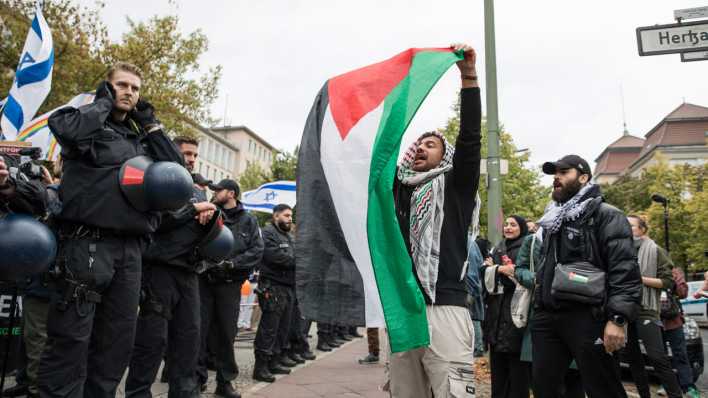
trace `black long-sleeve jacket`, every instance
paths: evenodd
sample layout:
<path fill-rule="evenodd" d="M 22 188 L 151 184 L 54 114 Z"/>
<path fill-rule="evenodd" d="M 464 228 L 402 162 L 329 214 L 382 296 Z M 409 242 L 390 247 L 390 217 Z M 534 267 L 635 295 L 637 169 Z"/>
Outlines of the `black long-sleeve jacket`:
<path fill-rule="evenodd" d="M 577 303 L 557 300 L 551 295 L 551 288 L 557 262 L 564 264 L 580 261 L 587 261 L 606 271 L 606 297 L 605 312 L 607 316 L 620 315 L 631 321 L 635 319 L 641 302 L 641 276 L 633 243 L 631 228 L 624 213 L 603 201 L 599 188 L 595 186 L 587 195 L 592 198 L 581 217 L 571 222 L 563 222 L 558 232 L 554 234 L 544 234 L 541 265 L 536 274 L 535 306 L 548 311 L 572 308 L 582 305 Z"/>
<path fill-rule="evenodd" d="M 42 184 L 38 181 L 24 181 L 15 179 L 11 177 L 9 183 L 15 186 L 14 193 L 8 196 L 0 194 L 0 216 L 10 212 L 17 213 L 21 213 L 41 217 L 45 215 L 47 210 L 47 204 L 48 200 L 46 190 Z"/>
<path fill-rule="evenodd" d="M 111 116 L 113 102 L 107 98 L 99 98 L 92 103 L 77 108 L 69 107 L 58 110 L 48 119 L 48 125 L 62 147 L 62 156 L 64 165 L 62 181 L 59 192 L 64 208 L 57 219 L 112 230 L 118 233 L 140 235 L 155 232 L 159 222 L 159 214 L 155 212 L 142 212 L 132 207 L 124 197 L 120 189 L 118 176 L 121 165 L 128 159 L 141 155 L 147 155 L 156 161 L 171 161 L 183 165 L 183 159 L 178 149 L 162 131 L 147 134 L 129 117 L 122 121 L 115 121 Z"/>
<path fill-rule="evenodd" d="M 294 286 L 295 278 L 295 266 L 294 241 L 290 233 L 282 231 L 273 224 L 268 224 L 262 231 L 264 246 L 264 251 L 260 274 L 260 278 L 264 278 L 288 286 Z"/>
<path fill-rule="evenodd" d="M 230 229 L 234 237 L 234 249 L 230 257 L 234 265 L 234 271 L 239 274 L 239 278 L 246 279 L 261 262 L 264 251 L 264 244 L 256 218 L 251 214 L 245 210 L 242 203 L 238 202 L 236 207 L 229 209 L 221 209 L 225 217 L 224 225 Z"/>
<path fill-rule="evenodd" d="M 481 137 L 481 104 L 479 88 L 466 88 L 461 90 L 460 131 L 456 143 L 452 169 L 445 174 L 444 215 L 440 239 L 440 256 L 435 305 L 451 305 L 466 307 L 467 290 L 464 281 L 463 269 L 467 254 L 467 238 L 475 203 L 475 196 L 479 185 Z M 394 184 L 394 196 L 398 222 L 410 255 L 410 202 L 415 187 L 403 185 L 396 177 Z M 426 303 L 430 304 L 431 300 L 421 287 Z"/>

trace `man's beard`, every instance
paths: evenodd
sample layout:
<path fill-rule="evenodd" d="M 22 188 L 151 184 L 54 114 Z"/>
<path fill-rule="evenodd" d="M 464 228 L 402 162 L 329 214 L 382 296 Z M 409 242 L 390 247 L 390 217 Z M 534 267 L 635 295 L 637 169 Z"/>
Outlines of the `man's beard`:
<path fill-rule="evenodd" d="M 291 230 L 291 225 L 290 223 L 278 221 L 277 224 L 279 228 L 283 231 L 288 232 Z"/>
<path fill-rule="evenodd" d="M 565 203 L 578 193 L 582 187 L 582 183 L 578 179 L 569 182 L 565 185 L 561 187 L 560 191 L 553 190 L 552 197 L 553 200 L 559 203 Z"/>
<path fill-rule="evenodd" d="M 220 200 L 215 196 L 214 196 L 211 201 L 214 204 L 218 206 L 224 206 L 227 202 L 229 200 L 225 199 Z"/>

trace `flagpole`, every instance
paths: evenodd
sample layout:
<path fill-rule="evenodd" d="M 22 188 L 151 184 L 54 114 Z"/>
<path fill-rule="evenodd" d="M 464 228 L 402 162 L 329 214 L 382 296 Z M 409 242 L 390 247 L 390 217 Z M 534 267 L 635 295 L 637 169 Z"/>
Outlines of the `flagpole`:
<path fill-rule="evenodd" d="M 487 238 L 495 245 L 501 241 L 502 208 L 502 177 L 500 171 L 500 151 L 499 132 L 497 86 L 495 38 L 494 15 L 494 7 L 493 0 L 484 0 L 485 30 L 485 55 L 486 77 L 486 94 L 488 151 L 487 160 L 488 191 L 487 205 L 488 209 L 487 216 Z"/>

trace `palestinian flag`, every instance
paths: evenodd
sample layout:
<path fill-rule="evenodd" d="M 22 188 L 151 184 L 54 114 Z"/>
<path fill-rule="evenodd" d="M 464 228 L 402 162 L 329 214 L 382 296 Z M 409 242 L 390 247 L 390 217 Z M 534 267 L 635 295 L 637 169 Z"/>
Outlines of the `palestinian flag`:
<path fill-rule="evenodd" d="M 388 60 L 335 77 L 327 81 L 317 96 L 306 123 L 300 147 L 297 182 L 297 264 L 296 275 L 298 300 L 305 318 L 324 323 L 366 325 L 370 327 L 387 327 L 392 351 L 399 352 L 428 345 L 429 338 L 424 299 L 414 277 L 412 264 L 396 219 L 392 189 L 401 140 L 414 115 L 434 85 L 450 66 L 464 57 L 448 49 L 409 49 Z"/>

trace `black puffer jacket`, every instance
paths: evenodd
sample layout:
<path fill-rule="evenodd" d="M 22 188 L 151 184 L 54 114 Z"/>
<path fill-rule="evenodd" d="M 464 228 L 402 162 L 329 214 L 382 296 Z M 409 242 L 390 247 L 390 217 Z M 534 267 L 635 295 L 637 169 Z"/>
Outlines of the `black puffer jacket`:
<path fill-rule="evenodd" d="M 606 302 L 604 310 L 606 316 L 620 315 L 631 321 L 635 319 L 641 300 L 641 276 L 633 244 L 631 228 L 623 212 L 604 202 L 599 187 L 595 186 L 585 196 L 592 198 L 582 216 L 571 222 L 563 222 L 558 232 L 551 235 L 544 233 L 541 265 L 537 270 L 536 278 L 537 288 L 535 292 L 535 307 L 547 311 L 554 311 L 582 306 L 574 302 L 555 300 L 550 293 L 556 263 L 568 263 L 578 261 L 587 261 L 605 270 L 607 283 L 606 289 Z"/>
<path fill-rule="evenodd" d="M 241 202 L 237 202 L 237 206 L 230 209 L 222 209 L 225 219 L 224 223 L 231 231 L 234 237 L 235 243 L 231 258 L 234 265 L 234 273 L 238 275 L 239 280 L 245 280 L 251 274 L 261 261 L 263 254 L 264 246 L 257 220 L 252 214 L 245 210 Z"/>
<path fill-rule="evenodd" d="M 503 274 L 496 273 L 496 282 L 504 286 L 504 293 L 500 295 L 486 295 L 485 300 L 486 307 L 483 328 L 485 341 L 494 351 L 501 352 L 516 353 L 520 352 L 525 328 L 516 328 L 511 317 L 511 302 L 515 289 L 515 284 Z M 503 265 L 502 256 L 507 255 L 515 265 L 516 258 L 524 240 L 523 236 L 513 240 L 505 240 L 493 251 L 492 256 L 495 265 Z M 486 271 L 494 272 L 493 268 L 483 267 L 481 275 L 483 279 Z"/>

